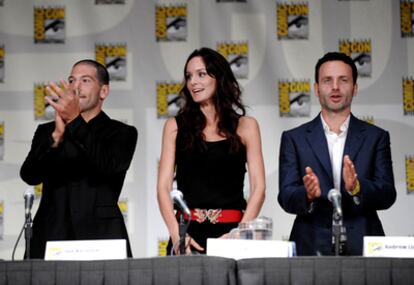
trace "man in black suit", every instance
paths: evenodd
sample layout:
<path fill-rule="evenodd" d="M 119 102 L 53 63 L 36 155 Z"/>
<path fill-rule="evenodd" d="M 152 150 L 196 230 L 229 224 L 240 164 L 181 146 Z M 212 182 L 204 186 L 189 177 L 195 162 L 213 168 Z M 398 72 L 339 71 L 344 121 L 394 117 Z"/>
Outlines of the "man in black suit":
<path fill-rule="evenodd" d="M 30 248 L 30 258 L 44 258 L 46 242 L 54 240 L 119 239 L 127 239 L 127 256 L 132 257 L 127 233 L 122 214 L 117 204 L 126 173 L 130 165 L 135 149 L 138 135 L 136 128 L 109 118 L 102 110 L 103 102 L 109 93 L 109 74 L 104 66 L 93 60 L 82 60 L 74 64 L 68 81 L 61 80 L 61 86 L 51 81 L 46 89 L 49 96 L 45 99 L 55 110 L 55 121 L 39 125 L 32 141 L 31 149 L 20 170 L 21 178 L 30 185 L 43 184 L 43 191 L 39 207 L 33 222 L 33 235 Z"/>

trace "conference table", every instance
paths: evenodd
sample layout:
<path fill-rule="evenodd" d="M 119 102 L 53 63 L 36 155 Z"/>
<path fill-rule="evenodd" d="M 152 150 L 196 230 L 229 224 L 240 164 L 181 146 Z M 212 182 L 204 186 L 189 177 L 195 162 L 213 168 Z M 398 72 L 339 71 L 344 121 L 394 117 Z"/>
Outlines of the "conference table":
<path fill-rule="evenodd" d="M 7 284 L 17 285 L 22 284 L 83 284 L 121 285 L 132 284 L 210 284 L 216 285 L 227 284 L 306 284 L 328 284 L 349 285 L 370 284 L 374 285 L 389 284 L 414 284 L 414 258 L 378 258 L 356 257 L 307 257 L 236 259 L 199 255 L 193 256 L 178 256 L 96 261 L 46 261 L 42 260 L 0 261 L 0 285 Z"/>

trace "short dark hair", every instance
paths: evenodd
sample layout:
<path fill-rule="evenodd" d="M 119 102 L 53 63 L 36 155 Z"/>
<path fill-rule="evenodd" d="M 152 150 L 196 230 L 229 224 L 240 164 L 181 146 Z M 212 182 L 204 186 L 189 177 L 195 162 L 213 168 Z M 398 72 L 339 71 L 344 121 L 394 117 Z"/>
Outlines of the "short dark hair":
<path fill-rule="evenodd" d="M 354 62 L 351 57 L 350 57 L 344 53 L 338 52 L 327 52 L 323 57 L 319 59 L 315 67 L 315 82 L 319 84 L 319 77 L 318 79 L 319 74 L 319 70 L 322 64 L 329 61 L 341 61 L 350 66 L 352 70 L 353 83 L 355 84 L 357 83 L 358 73 L 356 66 Z"/>
<path fill-rule="evenodd" d="M 110 77 L 106 67 L 102 64 L 94 60 L 90 59 L 84 59 L 75 63 L 73 66 L 74 67 L 78 65 L 83 64 L 89 65 L 95 67 L 97 75 L 97 78 L 100 84 L 103 85 L 109 85 Z"/>

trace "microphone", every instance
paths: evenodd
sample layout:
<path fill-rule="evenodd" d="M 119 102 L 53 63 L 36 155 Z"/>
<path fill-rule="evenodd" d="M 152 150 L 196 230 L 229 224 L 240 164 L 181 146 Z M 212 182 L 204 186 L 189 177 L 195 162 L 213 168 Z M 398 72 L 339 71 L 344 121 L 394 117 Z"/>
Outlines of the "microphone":
<path fill-rule="evenodd" d="M 189 216 L 191 216 L 191 213 L 185 201 L 184 201 L 182 192 L 178 190 L 175 189 L 170 192 L 170 197 L 175 204 L 179 206 L 179 207 L 183 212 Z"/>
<path fill-rule="evenodd" d="M 335 189 L 331 189 L 328 193 L 328 200 L 333 204 L 334 210 L 334 215 L 335 219 L 341 219 L 342 217 L 341 198 L 341 194 L 339 190 Z"/>
<path fill-rule="evenodd" d="M 28 187 L 24 193 L 25 207 L 25 215 L 26 219 L 27 219 L 29 215 L 33 204 L 34 196 L 34 192 L 33 188 L 30 187 L 29 189 Z"/>

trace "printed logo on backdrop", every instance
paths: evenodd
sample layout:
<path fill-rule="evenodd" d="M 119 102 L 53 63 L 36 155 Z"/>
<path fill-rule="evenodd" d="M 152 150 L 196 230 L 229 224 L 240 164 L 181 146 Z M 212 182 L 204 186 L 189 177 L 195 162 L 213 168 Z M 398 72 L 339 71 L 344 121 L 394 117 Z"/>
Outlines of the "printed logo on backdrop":
<path fill-rule="evenodd" d="M 375 125 L 374 117 L 372 116 L 363 116 L 359 118 L 361 120 L 373 125 Z"/>
<path fill-rule="evenodd" d="M 126 198 L 122 198 L 124 199 L 119 199 L 118 204 L 118 206 L 123 216 L 125 224 L 127 224 L 128 220 L 128 199 Z"/>
<path fill-rule="evenodd" d="M 352 58 L 357 68 L 359 76 L 364 77 L 371 77 L 372 69 L 372 53 L 371 40 L 339 40 L 339 51 L 346 54 Z"/>
<path fill-rule="evenodd" d="M 35 185 L 34 188 L 35 198 L 40 198 L 42 196 L 43 184 L 41 183 L 42 184 Z"/>
<path fill-rule="evenodd" d="M 3 240 L 4 238 L 4 201 L 2 200 L 0 200 L 0 240 Z"/>
<path fill-rule="evenodd" d="M 155 32 L 157 41 L 186 41 L 187 35 L 187 6 L 183 4 L 181 5 L 156 5 L 155 14 L 155 23 L 156 27 Z"/>
<path fill-rule="evenodd" d="M 158 238 L 158 256 L 162 257 L 170 255 L 167 251 L 168 241 L 169 243 L 169 238 Z"/>
<path fill-rule="evenodd" d="M 35 120 L 53 120 L 55 115 L 55 111 L 54 108 L 45 101 L 45 97 L 48 96 L 46 92 L 46 84 L 42 83 L 38 83 L 34 85 L 34 116 Z M 63 88 L 62 84 L 61 86 L 60 84 L 61 88 Z"/>
<path fill-rule="evenodd" d="M 248 79 L 248 53 L 249 49 L 247 40 L 242 42 L 225 42 L 217 44 L 217 51 L 226 58 L 229 63 L 232 70 L 236 78 L 241 79 Z"/>
<path fill-rule="evenodd" d="M 156 83 L 157 101 L 157 118 L 164 118 L 173 117 L 176 115 L 183 104 L 184 100 L 179 94 L 182 87 L 182 82 L 167 82 L 163 81 Z"/>
<path fill-rule="evenodd" d="M 1 47 L 0 45 L 0 83 L 2 83 L 4 82 L 5 74 L 5 49 L 3 44 Z"/>
<path fill-rule="evenodd" d="M 401 36 L 404 37 L 414 37 L 414 1 L 412 0 L 411 1 L 405 0 L 401 0 L 400 3 L 400 8 Z"/>
<path fill-rule="evenodd" d="M 125 4 L 125 0 L 95 0 L 95 4 L 97 5 L 101 5 L 108 4 L 108 5 L 115 4 Z"/>
<path fill-rule="evenodd" d="M 52 6 L 45 7 L 41 6 L 39 7 L 34 7 L 34 43 L 65 43 L 65 11 L 64 7 Z"/>
<path fill-rule="evenodd" d="M 411 76 L 411 78 L 403 78 L 403 89 L 402 87 L 403 93 L 403 103 L 404 115 L 414 115 L 414 80 Z"/>
<path fill-rule="evenodd" d="M 281 117 L 306 117 L 310 116 L 310 93 L 311 91 L 310 80 L 296 81 L 290 81 L 287 80 L 278 82 L 279 102 L 279 111 Z"/>
<path fill-rule="evenodd" d="M 277 12 L 277 36 L 279 40 L 284 39 L 309 39 L 309 8 L 307 2 L 302 2 L 300 3 L 277 3 L 276 14 Z"/>
<path fill-rule="evenodd" d="M 405 157 L 406 173 L 406 178 L 407 194 L 413 194 L 414 192 L 414 157 L 413 155 L 409 155 Z"/>
<path fill-rule="evenodd" d="M 5 147 L 5 125 L 3 121 L 0 121 L 0 160 L 2 160 L 4 159 Z"/>
<path fill-rule="evenodd" d="M 109 73 L 111 81 L 126 81 L 127 73 L 127 44 L 95 44 L 95 57 L 96 61 L 104 65 L 107 69 Z"/>

